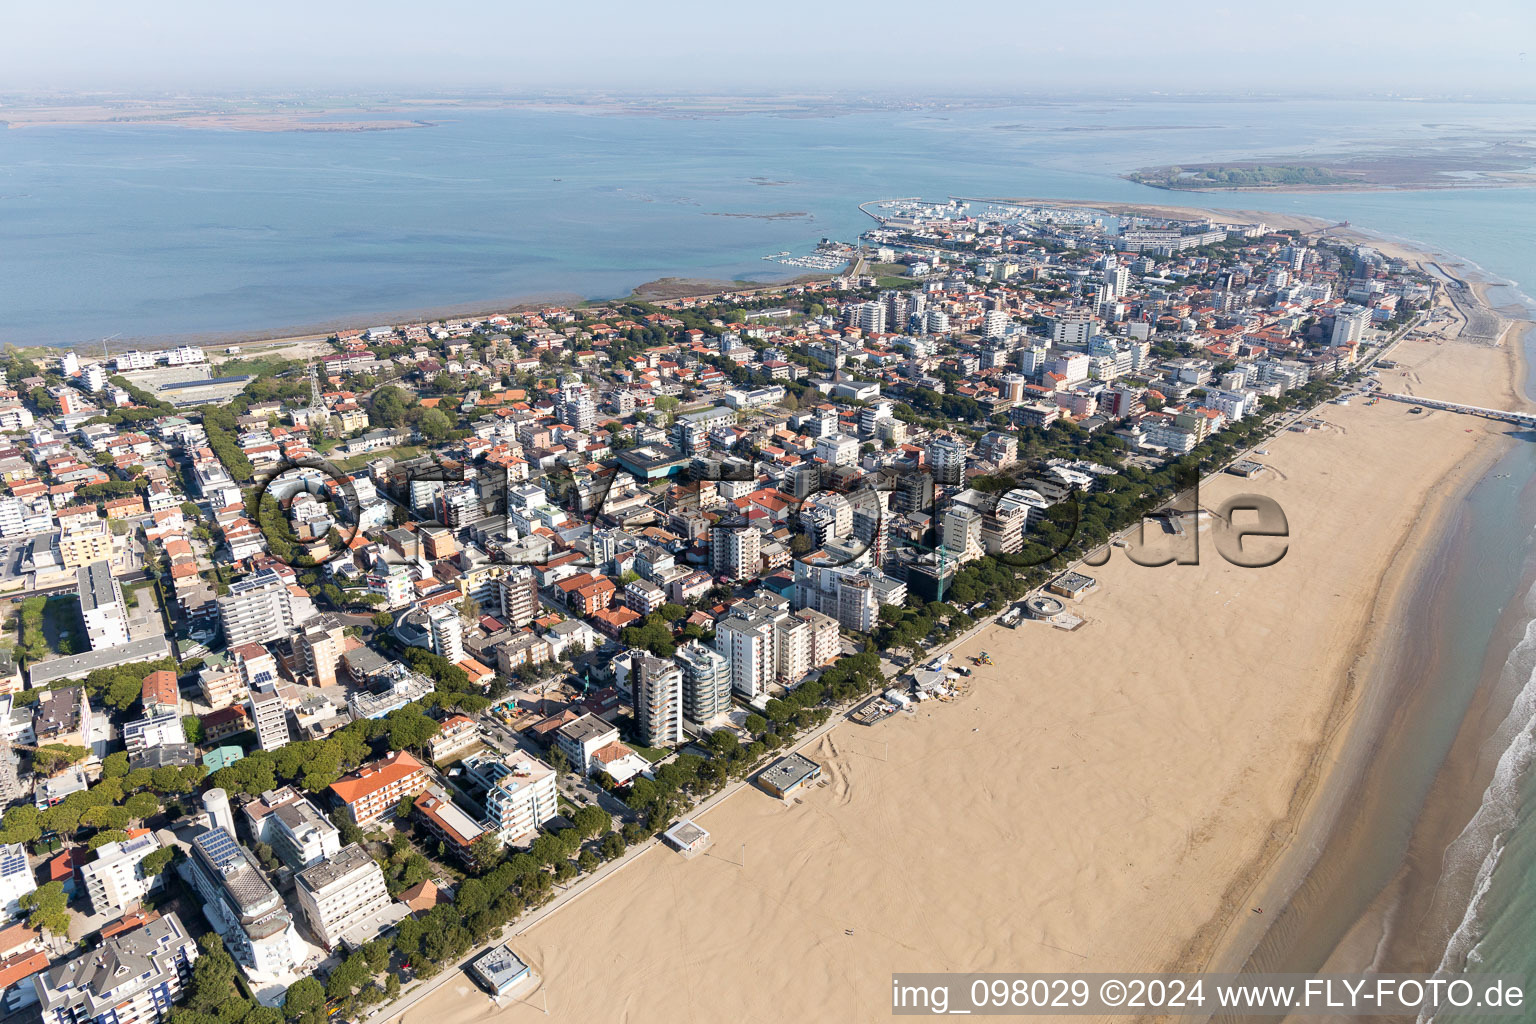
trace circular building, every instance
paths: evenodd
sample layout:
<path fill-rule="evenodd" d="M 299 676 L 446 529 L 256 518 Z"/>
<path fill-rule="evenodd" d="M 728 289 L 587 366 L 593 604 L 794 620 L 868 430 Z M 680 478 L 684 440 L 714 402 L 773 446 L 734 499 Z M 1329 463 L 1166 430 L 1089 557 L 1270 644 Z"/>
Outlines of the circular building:
<path fill-rule="evenodd" d="M 1042 594 L 1029 598 L 1026 602 L 1026 608 L 1031 617 L 1038 619 L 1049 619 L 1065 611 L 1065 605 L 1060 599 Z"/>

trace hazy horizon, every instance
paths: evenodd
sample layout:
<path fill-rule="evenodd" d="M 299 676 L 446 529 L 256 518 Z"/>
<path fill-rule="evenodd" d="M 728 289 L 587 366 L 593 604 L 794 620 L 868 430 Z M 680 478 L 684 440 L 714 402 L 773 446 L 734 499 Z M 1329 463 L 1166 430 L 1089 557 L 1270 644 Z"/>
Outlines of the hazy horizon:
<path fill-rule="evenodd" d="M 1082 9 L 1030 9 L 983 0 L 956 18 L 909 0 L 853 7 L 792 2 L 744 11 L 690 4 L 626 5 L 607 3 L 519 11 L 476 2 L 436 5 L 430 10 L 402 2 L 301 4 L 288 0 L 239 9 L 169 0 L 123 5 L 85 0 L 71 5 L 34 5 L 12 10 L 0 46 L 0 91 L 11 93 L 149 92 L 458 91 L 522 94 L 581 92 L 771 95 L 835 91 L 918 98 L 934 89 L 945 95 L 1191 93 L 1536 97 L 1536 4 L 1495 0 L 1475 10 L 1416 1 L 1345 6 L 1308 0 L 1256 9 L 1180 4 L 1156 6 L 1109 0 Z"/>

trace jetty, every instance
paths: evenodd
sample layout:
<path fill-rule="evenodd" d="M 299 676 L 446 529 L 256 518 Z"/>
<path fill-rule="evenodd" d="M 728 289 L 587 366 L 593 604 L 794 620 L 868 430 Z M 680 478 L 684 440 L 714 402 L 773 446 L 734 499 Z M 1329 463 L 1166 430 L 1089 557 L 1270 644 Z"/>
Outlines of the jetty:
<path fill-rule="evenodd" d="M 1381 391 L 1370 393 L 1376 398 L 1434 409 L 1470 415 L 1512 423 L 1524 427 L 1536 427 L 1536 414 L 1481 407 L 1460 403 Z"/>

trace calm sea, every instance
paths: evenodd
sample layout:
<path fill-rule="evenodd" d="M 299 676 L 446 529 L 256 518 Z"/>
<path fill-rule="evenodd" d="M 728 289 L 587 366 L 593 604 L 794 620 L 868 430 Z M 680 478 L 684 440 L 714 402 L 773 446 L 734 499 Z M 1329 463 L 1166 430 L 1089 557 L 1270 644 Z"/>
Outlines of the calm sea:
<path fill-rule="evenodd" d="M 1015 107 L 809 116 L 646 117 L 571 111 L 426 111 L 435 127 L 361 133 L 261 133 L 136 126 L 47 127 L 0 131 L 0 342 L 70 344 L 107 336 L 154 338 L 387 321 L 396 311 L 468 307 L 542 296 L 614 297 L 659 276 L 775 280 L 794 273 L 760 258 L 783 249 L 805 253 L 823 236 L 850 239 L 870 223 L 856 205 L 871 198 L 988 195 L 1161 202 L 1316 214 L 1452 252 L 1511 284 L 1500 301 L 1527 302 L 1517 283 L 1536 281 L 1536 195 L 1530 190 L 1178 196 L 1130 184 L 1115 175 L 1141 165 L 1365 150 L 1377 143 L 1406 140 L 1428 145 L 1445 135 L 1484 130 L 1536 134 L 1536 106 L 1361 102 L 1158 102 L 1046 103 Z M 1450 955 L 1536 978 L 1536 951 L 1528 941 L 1536 900 L 1536 783 L 1530 766 L 1536 699 L 1536 626 L 1505 666 L 1516 710 L 1490 743 L 1504 756 L 1495 785 L 1455 851 L 1466 886 L 1479 892 Z M 1529 596 L 1530 533 L 1503 512 L 1531 493 L 1536 457 L 1523 448 L 1468 500 L 1469 557 L 1449 585 L 1468 594 L 1444 624 L 1443 713 L 1415 764 L 1403 767 L 1405 804 L 1424 790 L 1448 747 L 1503 610 Z M 1400 827 L 1380 853 L 1389 864 L 1402 837 Z"/>

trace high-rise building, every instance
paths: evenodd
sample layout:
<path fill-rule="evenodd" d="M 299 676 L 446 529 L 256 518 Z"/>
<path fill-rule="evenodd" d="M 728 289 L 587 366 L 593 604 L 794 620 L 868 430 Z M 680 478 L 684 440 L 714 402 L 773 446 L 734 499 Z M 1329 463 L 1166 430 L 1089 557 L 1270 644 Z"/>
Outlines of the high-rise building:
<path fill-rule="evenodd" d="M 261 749 L 271 751 L 285 746 L 291 739 L 288 722 L 286 702 L 275 690 L 259 691 L 252 690 L 251 697 L 252 717 Z"/>
<path fill-rule="evenodd" d="M 853 305 L 848 308 L 847 320 L 850 326 L 859 328 L 864 334 L 883 333 L 887 330 L 887 306 L 877 301 L 871 301 Z"/>
<path fill-rule="evenodd" d="M 463 626 L 456 606 L 449 604 L 440 604 L 429 609 L 427 615 L 433 652 L 452 663 L 456 663 L 464 659 L 462 640 Z"/>
<path fill-rule="evenodd" d="M 110 562 L 101 559 L 76 569 L 77 592 L 88 643 L 92 650 L 124 645 L 129 642 L 126 607 L 120 584 L 112 574 Z"/>
<path fill-rule="evenodd" d="M 904 514 L 914 512 L 928 511 L 934 505 L 934 475 L 928 471 L 906 473 L 897 480 L 892 499 L 893 508 L 898 512 Z"/>
<path fill-rule="evenodd" d="M 253 854 L 237 843 L 228 829 L 218 827 L 205 830 L 193 839 L 189 864 L 191 881 L 209 921 L 224 941 L 225 948 L 237 962 L 252 970 L 269 975 L 286 973 L 297 969 L 305 954 L 305 947 L 281 897 L 261 869 Z"/>
<path fill-rule="evenodd" d="M 337 855 L 296 873 L 294 894 L 298 909 L 312 932 L 327 949 L 334 949 L 346 938 L 349 948 L 370 941 L 386 928 L 396 923 L 408 913 L 402 906 L 397 914 L 388 913 L 393 905 L 380 865 L 359 845 L 353 844 L 341 849 Z"/>
<path fill-rule="evenodd" d="M 678 647 L 674 657 L 683 672 L 682 696 L 684 717 L 690 722 L 705 725 L 731 709 L 731 686 L 730 665 L 725 657 L 695 639 Z"/>
<path fill-rule="evenodd" d="M 582 383 L 565 384 L 561 391 L 557 404 L 557 414 L 562 422 L 584 432 L 591 430 L 595 422 L 596 410 L 590 386 Z"/>
<path fill-rule="evenodd" d="M 316 686 L 328 687 L 336 684 L 336 667 L 345 649 L 345 624 L 337 615 L 324 614 L 315 617 L 304 623 L 294 641 L 293 646 L 303 672 Z"/>
<path fill-rule="evenodd" d="M 531 566 L 519 565 L 511 568 L 498 582 L 501 619 L 506 625 L 516 628 L 529 624 L 538 615 L 539 605 L 537 578 Z"/>
<path fill-rule="evenodd" d="M 710 531 L 711 570 L 714 574 L 732 579 L 742 579 L 755 574 L 759 570 L 761 534 L 749 521 L 741 516 L 715 524 Z"/>
<path fill-rule="evenodd" d="M 156 1024 L 167 1019 L 192 975 L 192 967 L 200 952 L 175 913 L 169 912 L 134 929 L 108 938 L 98 948 L 54 965 L 31 979 L 37 991 L 43 1024 Z"/>
<path fill-rule="evenodd" d="M 1370 309 L 1347 303 L 1336 312 L 1330 342 L 1331 347 L 1339 347 L 1350 344 L 1357 344 L 1362 340 L 1364 331 L 1369 324 L 1372 314 Z"/>
<path fill-rule="evenodd" d="M 674 661 L 643 654 L 634 656 L 631 683 L 636 732 L 641 743 L 649 747 L 671 747 L 683 743 L 683 669 Z"/>
<path fill-rule="evenodd" d="M 930 441 L 926 451 L 926 458 L 934 483 L 943 486 L 956 486 L 964 483 L 969 446 L 965 441 L 952 437 L 935 437 Z"/>
<path fill-rule="evenodd" d="M 295 625 L 290 596 L 286 582 L 274 569 L 264 568 L 232 583 L 229 593 L 216 600 L 228 648 L 232 648 L 252 642 L 264 642 L 288 636 L 293 632 Z"/>
<path fill-rule="evenodd" d="M 981 535 L 982 521 L 980 514 L 970 507 L 963 505 L 954 505 L 945 511 L 942 521 L 941 544 L 948 553 L 951 560 L 963 562 L 979 558 L 984 552 Z"/>
<path fill-rule="evenodd" d="M 744 617 L 729 617 L 716 625 L 715 650 L 729 661 L 732 690 L 751 700 L 764 695 L 775 678 L 776 664 L 774 645 L 774 617 L 766 612 Z"/>
<path fill-rule="evenodd" d="M 775 674 L 779 684 L 788 685 L 796 682 L 811 670 L 811 628 L 808 622 L 792 615 L 780 617 L 774 624 Z"/>
<path fill-rule="evenodd" d="M 1080 313 L 1069 313 L 1052 319 L 1052 345 L 1058 347 L 1086 347 L 1093 332 L 1093 320 L 1089 315 Z"/>
<path fill-rule="evenodd" d="M 1129 287 L 1129 267 L 1112 264 L 1106 267 L 1104 274 L 1106 300 L 1114 300 L 1125 296 Z"/>
<path fill-rule="evenodd" d="M 444 490 L 435 497 L 437 515 L 442 522 L 456 531 L 488 517 L 477 486 L 471 483 L 445 486 Z"/>
<path fill-rule="evenodd" d="M 810 625 L 810 635 L 809 660 L 812 669 L 833 663 L 841 655 L 842 641 L 839 623 L 835 618 L 809 608 L 803 608 L 791 614 L 795 617 Z"/>

